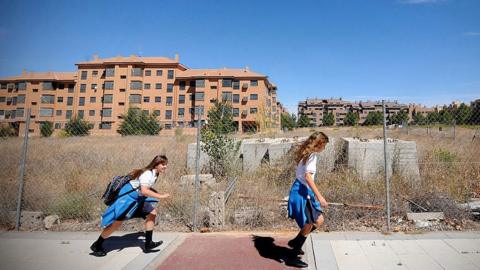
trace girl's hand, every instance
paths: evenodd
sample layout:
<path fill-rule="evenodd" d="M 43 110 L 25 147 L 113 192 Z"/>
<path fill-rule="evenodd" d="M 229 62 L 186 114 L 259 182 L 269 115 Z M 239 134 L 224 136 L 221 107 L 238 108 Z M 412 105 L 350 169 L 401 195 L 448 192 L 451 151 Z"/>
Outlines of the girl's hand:
<path fill-rule="evenodd" d="M 327 208 L 328 206 L 328 202 L 322 197 L 321 196 L 318 200 L 322 208 Z"/>
<path fill-rule="evenodd" d="M 160 199 L 165 199 L 170 197 L 170 194 L 166 193 L 159 196 Z"/>

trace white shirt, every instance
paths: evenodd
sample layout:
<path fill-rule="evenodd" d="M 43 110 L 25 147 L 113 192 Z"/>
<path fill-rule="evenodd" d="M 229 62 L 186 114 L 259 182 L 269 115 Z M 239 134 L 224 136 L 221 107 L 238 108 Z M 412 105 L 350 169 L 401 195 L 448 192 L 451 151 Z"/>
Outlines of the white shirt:
<path fill-rule="evenodd" d="M 130 183 L 134 189 L 138 188 L 139 186 L 143 186 L 152 187 L 155 183 L 157 179 L 157 174 L 155 169 L 151 170 L 153 171 L 148 170 L 142 173 L 138 178 L 138 179 L 131 180 Z"/>
<path fill-rule="evenodd" d="M 317 156 L 316 153 L 312 153 L 309 157 L 306 163 L 304 163 L 301 159 L 297 166 L 296 171 L 296 179 L 297 179 L 303 184 L 309 188 L 310 188 L 307 183 L 306 180 L 305 175 L 307 172 L 312 174 L 312 178 L 314 178 L 316 171 Z"/>

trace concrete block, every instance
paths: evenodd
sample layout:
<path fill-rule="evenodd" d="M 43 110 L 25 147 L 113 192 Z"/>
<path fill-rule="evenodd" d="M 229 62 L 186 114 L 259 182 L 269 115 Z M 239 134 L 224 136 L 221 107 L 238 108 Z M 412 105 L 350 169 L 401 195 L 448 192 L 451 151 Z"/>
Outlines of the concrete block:
<path fill-rule="evenodd" d="M 268 149 L 269 143 L 265 142 L 256 142 L 250 143 L 246 142 L 248 143 L 243 143 L 243 171 L 252 171 L 258 168 L 264 158 L 269 160 L 268 153 Z"/>
<path fill-rule="evenodd" d="M 197 144 L 195 143 L 189 143 L 187 147 L 187 169 L 189 173 L 193 173 L 195 172 L 196 160 L 196 148 Z M 200 150 L 200 157 L 199 161 L 200 171 L 205 167 L 208 165 L 210 158 L 206 153 Z"/>
<path fill-rule="evenodd" d="M 43 220 L 44 215 L 43 212 L 39 211 L 21 211 L 20 221 L 20 225 L 21 229 L 40 229 L 44 227 Z M 10 211 L 9 214 L 9 223 L 14 224 L 15 224 L 16 220 L 16 212 L 14 211 Z"/>
<path fill-rule="evenodd" d="M 422 212 L 418 213 L 408 212 L 407 214 L 407 218 L 408 220 L 419 221 L 439 220 L 443 220 L 444 218 L 444 213 L 442 212 Z"/>
<path fill-rule="evenodd" d="M 215 184 L 216 186 L 216 180 L 213 176 L 212 174 L 200 174 L 199 176 L 200 184 L 200 188 L 212 188 Z M 194 187 L 195 185 L 195 175 L 185 175 L 180 177 L 180 185 L 183 187 Z"/>

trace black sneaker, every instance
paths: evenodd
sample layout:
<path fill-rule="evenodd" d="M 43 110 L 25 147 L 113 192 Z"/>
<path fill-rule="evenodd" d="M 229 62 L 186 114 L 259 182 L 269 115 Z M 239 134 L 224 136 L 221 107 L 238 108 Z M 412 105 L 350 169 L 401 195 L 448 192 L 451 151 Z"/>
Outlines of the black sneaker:
<path fill-rule="evenodd" d="M 105 255 L 107 254 L 104 248 L 100 246 L 100 247 L 98 246 L 96 242 L 94 242 L 90 247 L 90 248 L 92 251 L 92 255 L 99 257 L 107 256 Z"/>
<path fill-rule="evenodd" d="M 155 242 L 153 241 L 149 241 L 151 242 L 146 242 L 145 245 L 145 252 L 149 252 L 153 249 L 159 246 L 164 242 L 162 241 Z"/>
<path fill-rule="evenodd" d="M 299 268 L 304 268 L 308 267 L 308 264 L 304 262 L 298 258 L 293 258 L 285 260 L 285 265 L 287 266 Z"/>

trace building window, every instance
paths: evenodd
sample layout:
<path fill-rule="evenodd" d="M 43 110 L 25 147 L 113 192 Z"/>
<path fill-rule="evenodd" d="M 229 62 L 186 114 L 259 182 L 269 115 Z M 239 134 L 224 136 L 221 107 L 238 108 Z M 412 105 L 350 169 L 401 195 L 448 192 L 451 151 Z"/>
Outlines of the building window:
<path fill-rule="evenodd" d="M 62 124 L 57 122 L 56 122 L 54 126 L 55 129 L 61 129 L 62 128 Z"/>
<path fill-rule="evenodd" d="M 49 117 L 53 116 L 54 109 L 52 108 L 40 108 L 39 116 L 40 115 L 42 117 Z"/>
<path fill-rule="evenodd" d="M 170 96 L 166 98 L 166 104 L 167 106 L 171 106 L 173 102 L 173 97 Z"/>
<path fill-rule="evenodd" d="M 160 116 L 160 110 L 154 110 L 153 113 L 153 115 L 158 116 Z"/>
<path fill-rule="evenodd" d="M 101 122 L 99 128 L 102 129 L 111 129 L 112 127 L 112 123 L 110 122 Z"/>
<path fill-rule="evenodd" d="M 222 87 L 232 87 L 232 80 L 230 79 L 223 79 L 222 82 Z"/>
<path fill-rule="evenodd" d="M 143 71 L 142 68 L 132 68 L 131 75 L 134 76 L 141 76 L 143 75 Z"/>
<path fill-rule="evenodd" d="M 142 88 L 142 82 L 140 81 L 131 81 L 130 85 L 130 89 L 133 90 L 141 90 Z"/>
<path fill-rule="evenodd" d="M 185 90 L 186 88 L 186 82 L 184 81 L 180 81 L 179 84 L 179 90 Z"/>
<path fill-rule="evenodd" d="M 170 110 L 166 110 L 165 113 L 165 119 L 172 119 L 172 111 Z"/>
<path fill-rule="evenodd" d="M 167 77 L 167 79 L 173 79 L 174 77 L 174 70 L 168 70 Z"/>
<path fill-rule="evenodd" d="M 103 99 L 103 103 L 113 103 L 113 95 L 109 94 L 105 95 L 104 95 Z"/>
<path fill-rule="evenodd" d="M 26 82 L 19 82 L 17 86 L 18 90 L 26 90 Z"/>
<path fill-rule="evenodd" d="M 239 115 L 239 108 L 233 108 L 232 111 L 232 113 L 234 117 L 238 117 Z"/>
<path fill-rule="evenodd" d="M 99 71 L 95 70 L 93 71 L 92 72 L 92 77 L 94 78 L 98 77 L 98 72 Z"/>
<path fill-rule="evenodd" d="M 232 92 L 222 92 L 222 101 L 232 101 Z"/>
<path fill-rule="evenodd" d="M 97 90 L 97 84 L 91 84 L 91 89 L 93 90 Z"/>
<path fill-rule="evenodd" d="M 68 93 L 73 93 L 74 91 L 74 84 L 68 84 Z"/>
<path fill-rule="evenodd" d="M 59 96 L 58 98 L 57 96 L 57 103 L 63 103 L 63 97 Z"/>
<path fill-rule="evenodd" d="M 24 104 L 25 102 L 25 95 L 19 95 L 17 98 L 17 103 L 20 104 Z"/>
<path fill-rule="evenodd" d="M 217 88 L 217 86 L 215 85 L 211 85 L 210 88 L 212 90 L 216 90 Z"/>
<path fill-rule="evenodd" d="M 239 99 L 240 95 L 238 94 L 233 94 L 233 98 L 232 102 L 235 103 L 239 103 Z"/>
<path fill-rule="evenodd" d="M 89 116 L 95 116 L 95 110 L 89 110 Z"/>
<path fill-rule="evenodd" d="M 56 110 L 56 116 L 61 116 L 62 114 L 62 110 Z"/>
<path fill-rule="evenodd" d="M 81 80 L 86 80 L 87 78 L 87 73 L 89 72 L 85 71 L 81 71 Z"/>
<path fill-rule="evenodd" d="M 161 70 L 156 70 L 156 76 L 162 76 L 163 75 L 163 71 Z"/>
<path fill-rule="evenodd" d="M 85 97 L 79 97 L 79 106 L 84 106 L 85 104 Z"/>
<path fill-rule="evenodd" d="M 90 103 L 96 103 L 96 97 L 90 97 Z"/>
<path fill-rule="evenodd" d="M 236 90 L 240 89 L 240 81 L 238 80 L 233 80 L 233 89 Z"/>
<path fill-rule="evenodd" d="M 151 76 L 151 70 L 145 70 L 145 76 Z"/>
<path fill-rule="evenodd" d="M 77 115 L 79 119 L 83 119 L 84 117 L 84 110 L 79 110 L 77 114 Z"/>
<path fill-rule="evenodd" d="M 173 92 L 173 84 L 167 84 L 167 92 L 169 93 Z"/>
<path fill-rule="evenodd" d="M 106 68 L 105 71 L 105 77 L 114 77 L 115 75 L 115 68 Z"/>
<path fill-rule="evenodd" d="M 205 86 L 205 80 L 203 79 L 197 79 L 199 80 L 195 80 L 195 87 L 198 88 L 204 88 Z"/>
<path fill-rule="evenodd" d="M 251 80 L 250 82 L 250 86 L 258 86 L 258 80 Z"/>
<path fill-rule="evenodd" d="M 112 81 L 105 81 L 104 85 L 104 89 L 107 90 L 113 90 L 114 88 L 114 82 Z"/>
<path fill-rule="evenodd" d="M 162 89 L 162 83 L 156 83 L 155 85 L 155 89 L 159 90 Z"/>
<path fill-rule="evenodd" d="M 148 90 L 149 88 L 150 90 L 151 84 L 150 83 L 146 83 L 145 85 L 144 83 L 144 89 Z"/>
<path fill-rule="evenodd" d="M 69 106 L 73 105 L 73 97 L 67 97 L 67 105 Z"/>
<path fill-rule="evenodd" d="M 146 103 L 148 103 L 150 101 L 150 97 L 146 96 L 143 97 L 143 102 Z"/>
<path fill-rule="evenodd" d="M 194 111 L 195 113 L 199 115 L 203 115 L 204 113 L 204 106 L 195 106 Z"/>
<path fill-rule="evenodd" d="M 195 95 L 195 100 L 198 101 L 203 101 L 204 99 L 204 92 L 196 92 Z"/>
<path fill-rule="evenodd" d="M 41 98 L 41 103 L 44 104 L 54 104 L 54 100 L 55 96 L 53 95 L 42 95 Z"/>
<path fill-rule="evenodd" d="M 42 83 L 43 89 L 44 90 L 54 90 L 53 83 L 51 82 L 44 82 Z"/>
<path fill-rule="evenodd" d="M 80 93 L 85 93 L 86 91 L 86 84 L 81 84 L 80 87 Z"/>
<path fill-rule="evenodd" d="M 0 102 L 2 102 L 2 103 L 6 101 L 6 97 L 0 97 Z"/>
<path fill-rule="evenodd" d="M 72 113 L 73 115 L 72 110 L 67 110 L 66 113 L 66 119 L 71 119 L 72 117 Z"/>
<path fill-rule="evenodd" d="M 18 108 L 15 110 L 15 114 L 17 118 L 25 117 L 24 116 L 24 109 L 22 108 Z M 52 116 L 53 114 L 53 109 L 52 111 Z"/>
<path fill-rule="evenodd" d="M 64 84 L 58 84 L 58 89 L 62 90 L 66 87 L 65 86 Z"/>
<path fill-rule="evenodd" d="M 179 118 L 183 118 L 184 116 L 185 109 L 183 108 L 179 108 L 178 111 L 178 116 Z"/>
<path fill-rule="evenodd" d="M 140 104 L 141 102 L 141 95 L 130 95 L 129 98 L 129 102 L 131 103 L 135 103 Z"/>
<path fill-rule="evenodd" d="M 101 110 L 101 116 L 106 117 L 111 117 L 112 115 L 112 109 L 110 108 L 105 108 Z"/>
<path fill-rule="evenodd" d="M 257 108 L 256 107 L 252 107 L 251 109 L 250 107 L 250 114 L 256 114 L 257 112 Z"/>
<path fill-rule="evenodd" d="M 250 100 L 258 100 L 258 94 L 250 94 Z"/>
<path fill-rule="evenodd" d="M 155 99 L 155 103 L 161 103 L 161 97 L 160 96 L 156 96 Z"/>
<path fill-rule="evenodd" d="M 179 95 L 179 104 L 184 104 L 185 102 L 185 95 Z"/>

